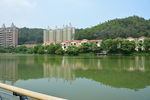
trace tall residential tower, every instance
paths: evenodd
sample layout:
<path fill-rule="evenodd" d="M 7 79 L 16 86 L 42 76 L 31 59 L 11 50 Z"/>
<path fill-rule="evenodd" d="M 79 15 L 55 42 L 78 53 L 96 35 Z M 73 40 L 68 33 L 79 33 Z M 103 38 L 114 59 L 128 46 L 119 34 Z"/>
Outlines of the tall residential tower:
<path fill-rule="evenodd" d="M 43 38 L 45 38 L 43 40 L 45 41 L 43 42 L 49 41 L 58 42 L 67 41 L 74 40 L 75 29 L 76 28 L 72 27 L 71 23 L 68 27 L 68 25 L 64 26 L 61 28 L 56 27 L 55 29 L 51 29 L 49 28 L 44 30 L 44 34 Z"/>
<path fill-rule="evenodd" d="M 5 27 L 4 23 L 0 29 L 0 46 L 8 47 L 9 46 L 14 46 L 14 47 L 18 45 L 18 30 L 16 26 L 12 23 L 11 27 Z"/>

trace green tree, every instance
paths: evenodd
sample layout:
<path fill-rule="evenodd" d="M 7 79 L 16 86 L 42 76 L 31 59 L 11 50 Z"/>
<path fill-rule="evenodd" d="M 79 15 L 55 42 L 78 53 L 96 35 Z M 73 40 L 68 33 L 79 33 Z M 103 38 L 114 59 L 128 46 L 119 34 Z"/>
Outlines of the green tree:
<path fill-rule="evenodd" d="M 145 39 L 143 45 L 145 49 L 145 51 L 150 51 L 150 39 Z"/>
<path fill-rule="evenodd" d="M 40 54 L 44 54 L 44 47 L 41 46 L 40 49 L 39 47 L 37 53 Z"/>
<path fill-rule="evenodd" d="M 18 46 L 20 47 L 16 47 L 15 50 L 16 53 L 26 53 L 27 51 L 27 47 L 23 46 Z"/>
<path fill-rule="evenodd" d="M 35 48 L 28 48 L 26 52 L 26 53 L 30 54 L 34 53 L 33 50 Z"/>
<path fill-rule="evenodd" d="M 79 54 L 78 47 L 74 46 L 68 46 L 67 50 L 66 51 L 67 54 L 70 55 L 74 55 L 74 56 Z"/>
<path fill-rule="evenodd" d="M 43 54 L 44 52 L 44 47 L 42 45 L 38 45 L 34 47 L 33 52 L 33 53 L 38 54 L 36 53 Z"/>
<path fill-rule="evenodd" d="M 106 51 L 110 53 L 119 53 L 120 51 L 122 40 L 118 39 L 106 39 L 108 40 L 104 40 L 102 43 L 102 48 Z"/>
<path fill-rule="evenodd" d="M 121 47 L 121 52 L 124 54 L 130 54 L 135 51 L 135 47 L 136 45 L 134 41 L 124 40 L 123 42 L 122 40 Z"/>
<path fill-rule="evenodd" d="M 83 42 L 81 46 L 79 46 L 79 52 L 84 53 L 88 53 L 92 51 L 92 44 L 89 42 L 85 42 L 84 44 Z"/>
<path fill-rule="evenodd" d="M 0 53 L 6 53 L 6 49 L 4 47 L 0 46 Z"/>
<path fill-rule="evenodd" d="M 60 48 L 56 50 L 55 53 L 55 54 L 59 55 L 63 55 L 64 54 L 64 50 L 61 48 Z"/>
<path fill-rule="evenodd" d="M 61 44 L 51 44 L 47 46 L 46 45 L 46 50 L 48 54 L 55 54 L 57 52 L 55 51 L 61 48 Z"/>

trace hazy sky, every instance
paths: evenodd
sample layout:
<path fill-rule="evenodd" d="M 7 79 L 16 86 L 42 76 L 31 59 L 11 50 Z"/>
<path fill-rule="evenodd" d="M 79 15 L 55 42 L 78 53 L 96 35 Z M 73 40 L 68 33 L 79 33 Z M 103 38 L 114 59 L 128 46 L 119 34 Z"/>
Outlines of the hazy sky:
<path fill-rule="evenodd" d="M 111 19 L 118 18 L 122 18 L 134 15 L 137 15 L 146 19 L 150 19 L 150 0 L 0 0 L 0 24 L 1 24 L 5 23 L 7 26 L 11 24 L 11 22 L 15 22 L 13 23 L 18 27 L 35 27 L 39 28 L 39 27 L 43 28 L 47 28 L 47 26 L 53 27 L 57 25 L 62 26 L 63 24 L 67 24 L 71 22 L 75 27 L 80 28 L 90 27 L 98 24 Z"/>

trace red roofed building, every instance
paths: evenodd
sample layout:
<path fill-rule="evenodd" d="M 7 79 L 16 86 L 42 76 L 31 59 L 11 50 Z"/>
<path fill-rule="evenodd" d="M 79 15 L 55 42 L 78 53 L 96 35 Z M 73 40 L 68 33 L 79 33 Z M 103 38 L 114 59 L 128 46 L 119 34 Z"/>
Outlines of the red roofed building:
<path fill-rule="evenodd" d="M 66 41 L 60 42 L 48 41 L 44 42 L 43 46 L 44 45 L 47 45 L 59 43 L 62 45 L 62 49 L 65 50 L 69 47 L 68 46 L 74 45 L 75 46 L 79 46 L 83 44 L 83 43 L 90 42 L 95 42 L 98 47 L 102 46 L 101 45 L 102 40 L 90 40 L 84 39 L 82 40 L 78 40 Z"/>

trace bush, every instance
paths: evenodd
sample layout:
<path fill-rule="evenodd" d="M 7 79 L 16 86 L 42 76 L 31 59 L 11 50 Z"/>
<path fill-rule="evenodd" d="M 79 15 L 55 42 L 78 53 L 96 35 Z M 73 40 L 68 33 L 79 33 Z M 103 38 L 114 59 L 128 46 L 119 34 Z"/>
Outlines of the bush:
<path fill-rule="evenodd" d="M 79 54 L 78 47 L 74 46 L 69 46 L 67 49 L 66 53 L 69 55 L 78 55 Z"/>
<path fill-rule="evenodd" d="M 143 47 L 144 45 L 145 51 L 148 51 L 146 52 L 150 51 L 150 39 L 145 39 L 144 42 Z"/>
<path fill-rule="evenodd" d="M 121 52 L 124 54 L 130 54 L 134 52 L 135 50 L 135 46 L 136 46 L 134 41 L 132 41 L 124 40 L 123 42 L 122 40 L 121 48 Z"/>
<path fill-rule="evenodd" d="M 60 48 L 56 50 L 55 53 L 55 54 L 59 55 L 63 55 L 64 54 L 64 50 L 61 48 Z"/>

